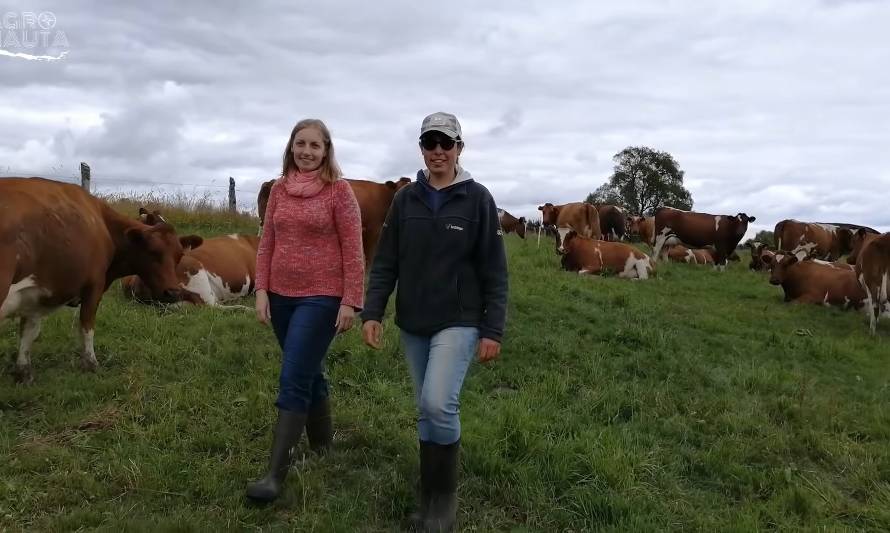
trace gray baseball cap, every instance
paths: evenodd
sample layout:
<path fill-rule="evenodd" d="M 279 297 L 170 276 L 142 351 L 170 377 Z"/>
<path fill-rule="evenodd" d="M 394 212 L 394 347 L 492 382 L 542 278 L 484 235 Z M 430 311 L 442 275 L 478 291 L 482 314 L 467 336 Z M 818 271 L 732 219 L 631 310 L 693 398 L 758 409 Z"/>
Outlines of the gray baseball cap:
<path fill-rule="evenodd" d="M 461 139 L 461 126 L 455 115 L 443 112 L 436 112 L 424 118 L 422 123 L 420 135 L 424 134 L 431 131 L 437 131 L 443 133 L 453 139 Z"/>

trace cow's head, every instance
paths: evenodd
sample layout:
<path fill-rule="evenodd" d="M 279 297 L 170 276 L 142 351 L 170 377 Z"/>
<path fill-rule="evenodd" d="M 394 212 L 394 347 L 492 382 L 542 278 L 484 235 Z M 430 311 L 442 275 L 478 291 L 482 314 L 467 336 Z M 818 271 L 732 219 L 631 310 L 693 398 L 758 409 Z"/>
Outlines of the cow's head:
<path fill-rule="evenodd" d="M 749 265 L 749 269 L 756 271 L 764 270 L 764 263 L 761 256 L 762 251 L 766 248 L 766 243 L 755 241 L 747 244 L 751 251 L 751 259 Z"/>
<path fill-rule="evenodd" d="M 545 226 L 548 225 L 555 225 L 557 221 L 559 213 L 560 207 L 548 202 L 541 206 L 538 206 L 538 210 L 542 211 L 542 222 Z"/>
<path fill-rule="evenodd" d="M 171 302 L 178 300 L 180 296 L 180 285 L 175 268 L 182 257 L 185 250 L 199 247 L 203 241 L 201 237 L 194 235 L 179 237 L 169 224 L 162 222 L 151 226 L 132 227 L 125 232 L 128 244 L 127 259 L 132 271 L 140 277 L 156 301 Z"/>
<path fill-rule="evenodd" d="M 789 254 L 782 257 L 780 260 L 776 257 L 768 258 L 766 255 L 763 259 L 771 268 L 770 283 L 774 285 L 780 285 L 785 281 L 788 271 L 791 267 L 799 262 L 798 257 L 792 254 Z"/>
<path fill-rule="evenodd" d="M 646 218 L 639 216 L 632 216 L 627 219 L 627 229 L 629 234 L 634 235 L 640 235 L 642 225 Z"/>
<path fill-rule="evenodd" d="M 411 179 L 407 177 L 402 177 L 396 181 L 386 181 L 385 184 L 386 186 L 394 191 L 397 191 L 403 187 L 411 183 Z"/>
<path fill-rule="evenodd" d="M 851 250 L 847 259 L 847 264 L 856 264 L 858 257 L 866 243 L 874 237 L 869 237 L 870 233 L 864 228 L 861 228 L 851 235 L 851 244 L 850 246 Z"/>
<path fill-rule="evenodd" d="M 140 207 L 138 210 L 138 217 L 141 222 L 148 225 L 153 226 L 160 223 L 167 223 L 166 219 L 162 216 L 160 210 L 156 210 L 149 212 L 145 207 Z"/>
<path fill-rule="evenodd" d="M 561 253 L 565 254 L 569 254 L 573 252 L 580 244 L 581 238 L 576 231 L 567 229 L 565 234 L 560 233 L 561 236 L 563 236 L 562 240 Z"/>

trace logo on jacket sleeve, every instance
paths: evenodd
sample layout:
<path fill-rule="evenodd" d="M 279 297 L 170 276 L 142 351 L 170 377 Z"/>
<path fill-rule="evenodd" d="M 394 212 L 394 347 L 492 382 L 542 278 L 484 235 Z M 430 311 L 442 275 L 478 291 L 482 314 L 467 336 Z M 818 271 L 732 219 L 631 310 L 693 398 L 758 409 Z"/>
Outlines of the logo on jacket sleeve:
<path fill-rule="evenodd" d="M 446 224 L 445 228 L 447 229 L 459 231 L 463 231 L 464 229 L 463 227 L 455 225 L 456 224 Z"/>

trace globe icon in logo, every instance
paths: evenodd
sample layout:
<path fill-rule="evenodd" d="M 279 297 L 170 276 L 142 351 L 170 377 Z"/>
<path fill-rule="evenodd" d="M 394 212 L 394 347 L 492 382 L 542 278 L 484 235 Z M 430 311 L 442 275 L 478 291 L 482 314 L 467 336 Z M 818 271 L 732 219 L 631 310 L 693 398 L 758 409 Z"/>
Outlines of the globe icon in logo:
<path fill-rule="evenodd" d="M 50 12 L 41 12 L 37 18 L 37 22 L 40 27 L 45 30 L 49 30 L 55 26 L 57 21 L 54 13 Z"/>

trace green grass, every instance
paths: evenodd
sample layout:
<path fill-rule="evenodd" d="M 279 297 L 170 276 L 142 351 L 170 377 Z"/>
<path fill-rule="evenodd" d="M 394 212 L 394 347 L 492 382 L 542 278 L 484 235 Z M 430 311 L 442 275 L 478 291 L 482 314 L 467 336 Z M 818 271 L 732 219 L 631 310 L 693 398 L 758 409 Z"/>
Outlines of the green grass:
<path fill-rule="evenodd" d="M 880 324 L 878 339 L 869 338 L 864 315 L 782 302 L 781 291 L 738 263 L 722 274 L 707 268 L 659 263 L 657 279 L 641 282 L 574 275 L 560 271 L 549 240 L 538 247 L 510 235 L 507 240 L 511 271 L 511 292 L 507 332 L 501 361 L 471 367 L 462 398 L 463 442 L 460 521 L 465 531 L 886 530 L 890 528 L 890 353 L 887 323 Z M 379 352 L 364 348 L 356 329 L 336 340 L 327 359 L 335 412 L 335 451 L 321 459 L 300 448 L 305 457 L 290 476 L 284 498 L 265 509 L 245 503 L 244 483 L 264 471 L 270 438 L 279 356 L 271 331 L 255 322 L 251 313 L 193 308 L 167 311 L 126 302 L 114 284 L 100 307 L 96 338 L 99 372 L 85 375 L 77 367 L 78 340 L 75 310 L 64 309 L 48 318 L 33 353 L 35 385 L 16 386 L 9 375 L 0 375 L 0 530 L 218 531 L 222 530 L 397 531 L 414 504 L 417 447 L 410 382 L 392 321 L 386 320 L 386 347 Z M 167 212 L 181 233 L 255 232 L 254 220 L 211 213 L 198 214 Z M 0 324 L 0 353 L 11 357 L 17 346 L 15 323 Z"/>

